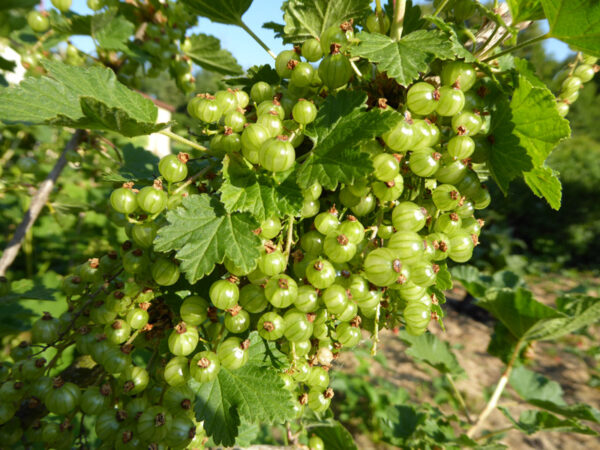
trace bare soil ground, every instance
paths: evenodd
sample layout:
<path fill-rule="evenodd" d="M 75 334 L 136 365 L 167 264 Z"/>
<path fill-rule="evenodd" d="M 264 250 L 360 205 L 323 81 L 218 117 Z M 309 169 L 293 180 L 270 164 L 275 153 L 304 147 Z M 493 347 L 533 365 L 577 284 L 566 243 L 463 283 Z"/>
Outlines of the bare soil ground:
<path fill-rule="evenodd" d="M 457 381 L 458 388 L 463 394 L 472 416 L 476 417 L 486 404 L 483 393 L 491 394 L 502 372 L 504 366 L 499 359 L 488 355 L 486 351 L 493 328 L 493 319 L 483 311 L 471 305 L 465 291 L 459 285 L 449 296 L 449 302 L 446 306 L 447 316 L 444 321 L 447 330 L 443 332 L 436 326 L 432 326 L 431 331 L 455 347 L 455 354 L 468 375 L 468 379 Z M 597 348 L 600 335 L 600 326 L 591 327 L 590 337 L 580 335 L 567 337 L 559 342 L 539 343 L 534 347 L 534 357 L 529 367 L 562 385 L 567 403 L 587 403 L 600 410 L 600 389 L 589 385 L 591 373 L 595 366 L 593 355 L 586 355 L 584 350 Z M 377 364 L 373 364 L 373 374 L 385 376 L 395 384 L 408 390 L 413 400 L 432 402 L 432 391 L 427 389 L 431 382 L 431 373 L 414 364 L 404 354 L 405 347 L 392 332 L 387 331 L 382 334 L 381 348 L 388 360 L 391 370 L 386 370 Z M 562 433 L 537 433 L 529 437 L 517 431 L 508 431 L 501 441 L 511 449 L 570 450 L 589 449 L 600 449 L 600 439 L 585 435 Z M 528 279 L 529 285 L 539 301 L 552 305 L 558 293 L 565 292 L 577 287 L 584 287 L 588 294 L 598 296 L 600 292 L 600 279 L 590 277 L 582 278 L 557 276 Z M 508 387 L 498 404 L 506 406 L 517 418 L 522 411 L 533 408 L 524 403 Z M 487 420 L 484 430 L 498 430 L 511 425 L 500 411 L 495 410 Z M 375 445 L 363 436 L 355 436 L 360 449 L 392 448 L 392 447 Z M 344 370 L 352 372 L 357 363 L 352 354 L 347 354 L 340 363 Z M 450 412 L 451 408 L 444 404 L 441 409 Z"/>

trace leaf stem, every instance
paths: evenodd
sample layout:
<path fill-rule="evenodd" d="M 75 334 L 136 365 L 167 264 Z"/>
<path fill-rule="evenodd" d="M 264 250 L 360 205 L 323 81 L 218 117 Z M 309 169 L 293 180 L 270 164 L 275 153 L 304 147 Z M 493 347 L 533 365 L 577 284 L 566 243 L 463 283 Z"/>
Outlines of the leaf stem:
<path fill-rule="evenodd" d="M 433 14 L 433 17 L 435 17 L 439 15 L 442 12 L 449 2 L 449 0 L 444 0 L 438 7 Z"/>
<path fill-rule="evenodd" d="M 359 79 L 362 78 L 362 74 L 356 65 L 354 61 L 350 61 L 350 63 L 351 67 Z"/>
<path fill-rule="evenodd" d="M 290 255 L 291 249 L 293 242 L 294 221 L 294 217 L 291 215 L 289 216 L 288 229 L 286 241 L 285 255 L 288 260 Z"/>
<path fill-rule="evenodd" d="M 450 385 L 456 398 L 464 412 L 467 420 L 471 425 L 473 422 L 470 416 L 469 411 L 463 396 L 458 389 L 451 374 L 446 372 L 445 376 Z"/>
<path fill-rule="evenodd" d="M 241 28 L 245 30 L 266 52 L 274 59 L 276 59 L 276 54 L 257 36 L 241 19 L 238 24 Z"/>
<path fill-rule="evenodd" d="M 380 341 L 379 336 L 379 324 L 380 316 L 381 302 L 379 302 L 376 309 L 376 312 L 374 320 L 374 329 L 372 337 L 373 337 L 373 344 L 371 350 L 371 355 L 374 356 L 377 354 L 377 349 L 379 341 Z"/>
<path fill-rule="evenodd" d="M 172 132 L 167 130 L 161 130 L 159 133 L 164 135 L 182 144 L 187 145 L 197 150 L 202 151 L 206 151 L 209 149 L 196 143 Z"/>
<path fill-rule="evenodd" d="M 188 179 L 172 193 L 174 195 L 179 193 L 188 186 L 199 178 L 201 177 L 214 167 L 215 164 L 213 160 L 213 162 Z"/>
<path fill-rule="evenodd" d="M 393 19 L 391 27 L 390 36 L 393 40 L 400 40 L 401 36 L 402 36 L 404 15 L 405 15 L 406 4 L 406 0 L 396 0 L 395 3 L 393 15 Z"/>
<path fill-rule="evenodd" d="M 496 436 L 496 435 L 505 433 L 515 428 L 513 427 L 515 426 L 507 426 L 509 427 L 502 428 L 491 432 L 480 436 L 474 439 L 476 441 L 482 440 Z"/>
<path fill-rule="evenodd" d="M 467 432 L 468 437 L 472 438 L 481 427 L 491 413 L 496 407 L 502 393 L 508 382 L 509 377 L 522 345 L 522 341 L 520 339 L 517 343 L 509 361 L 490 399 L 483 410 L 478 417 L 475 423 Z"/>
<path fill-rule="evenodd" d="M 484 59 L 483 62 L 487 62 L 491 60 L 496 59 L 507 54 L 509 54 L 515 51 L 543 40 L 544 40 L 550 37 L 548 33 L 528 40 L 509 48 L 502 51 L 494 55 L 492 55 Z"/>
<path fill-rule="evenodd" d="M 380 27 L 380 33 L 385 34 L 384 14 L 385 14 L 381 5 L 381 0 L 376 0 L 376 10 L 375 8 L 376 15 L 379 21 Z"/>

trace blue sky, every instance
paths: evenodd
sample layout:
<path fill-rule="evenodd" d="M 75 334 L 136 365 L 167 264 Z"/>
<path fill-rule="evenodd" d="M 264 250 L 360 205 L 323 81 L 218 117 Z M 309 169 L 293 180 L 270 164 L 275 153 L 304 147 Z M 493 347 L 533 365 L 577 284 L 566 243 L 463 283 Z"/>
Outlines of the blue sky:
<path fill-rule="evenodd" d="M 267 64 L 274 60 L 243 30 L 235 26 L 212 23 L 207 19 L 201 18 L 193 31 L 213 35 L 219 38 L 223 47 L 231 51 L 241 65 L 245 68 L 258 64 Z M 282 23 L 282 12 L 279 8 L 281 0 L 255 0 L 243 18 L 247 25 L 276 53 L 283 49 L 281 42 L 273 38 L 272 30 L 263 29 L 261 24 L 271 21 Z M 546 49 L 557 59 L 562 59 L 571 53 L 567 45 L 551 38 L 545 42 Z M 90 37 L 75 37 L 72 42 L 84 51 L 89 52 L 93 50 L 93 44 Z M 86 0 L 73 0 L 72 9 L 81 14 L 90 14 L 91 12 L 86 5 Z M 425 1 L 418 1 L 419 4 Z"/>

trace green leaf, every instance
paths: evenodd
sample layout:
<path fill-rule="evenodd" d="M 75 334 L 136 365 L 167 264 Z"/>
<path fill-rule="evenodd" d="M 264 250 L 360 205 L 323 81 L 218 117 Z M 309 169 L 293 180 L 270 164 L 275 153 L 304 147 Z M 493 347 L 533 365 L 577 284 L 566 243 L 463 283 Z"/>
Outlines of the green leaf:
<path fill-rule="evenodd" d="M 417 428 L 425 419 L 427 415 L 422 412 L 417 412 L 414 407 L 406 405 L 390 405 L 386 410 L 378 414 L 379 423 L 386 440 L 395 444 L 404 444 L 401 440 L 410 438 L 417 429 Z"/>
<path fill-rule="evenodd" d="M 434 368 L 443 374 L 451 374 L 457 376 L 464 376 L 465 372 L 458 362 L 448 343 L 442 341 L 432 334 L 428 333 L 417 336 L 411 336 L 405 329 L 401 329 L 398 335 L 400 339 L 410 347 L 406 349 L 406 354 L 412 357 L 417 361 L 422 362 Z"/>
<path fill-rule="evenodd" d="M 487 310 L 503 323 L 517 339 L 533 340 L 528 335 L 528 331 L 541 321 L 545 319 L 565 317 L 565 315 L 556 310 L 537 301 L 533 298 L 533 294 L 528 290 L 520 287 L 516 289 L 489 289 L 486 294 L 485 298 L 479 300 L 477 304 Z"/>
<path fill-rule="evenodd" d="M 8 10 L 20 8 L 27 9 L 35 7 L 39 2 L 38 0 L 3 0 L 0 3 L 0 10 Z"/>
<path fill-rule="evenodd" d="M 209 71 L 226 75 L 238 75 L 244 72 L 242 69 L 229 51 L 221 48 L 219 39 L 213 36 L 202 34 L 195 34 L 188 37 L 190 41 L 190 46 L 186 48 L 185 54 L 191 58 L 194 62 L 204 69 Z"/>
<path fill-rule="evenodd" d="M 261 243 L 259 238 L 253 232 L 259 225 L 248 213 L 227 213 L 222 205 L 215 199 L 205 194 L 183 198 L 182 207 L 167 212 L 167 220 L 169 224 L 160 229 L 155 242 L 155 250 L 164 252 L 177 251 L 176 257 L 181 261 L 181 269 L 186 275 L 187 280 L 192 284 L 212 272 L 216 263 L 222 263 L 226 257 L 233 261 L 244 270 L 249 270 L 253 269 L 260 254 L 259 250 Z"/>
<path fill-rule="evenodd" d="M 406 86 L 419 77 L 420 72 L 426 72 L 431 61 L 436 58 L 445 59 L 453 58 L 455 54 L 451 43 L 445 34 L 437 30 L 419 30 L 402 37 L 398 42 L 383 34 L 362 32 L 356 36 L 361 41 L 358 46 L 350 48 L 352 56 L 365 58 L 371 62 L 376 63 L 380 71 L 386 72 L 388 76 L 395 79 L 401 84 Z"/>
<path fill-rule="evenodd" d="M 120 148 L 125 163 L 119 168 L 118 172 L 112 172 L 108 173 L 103 177 L 105 181 L 118 182 L 125 182 L 132 181 L 136 182 L 142 180 L 154 180 L 157 176 L 157 166 L 160 159 L 151 152 L 142 147 L 137 147 L 132 144 L 128 144 Z"/>
<path fill-rule="evenodd" d="M 20 85 L 0 90 L 0 121 L 10 124 L 18 123 L 31 125 L 52 124 L 79 128 L 100 129 L 115 131 L 129 137 L 148 134 L 164 128 L 169 124 L 156 124 L 157 109 L 153 102 L 132 91 L 118 81 L 112 69 L 95 66 L 88 68 L 70 66 L 57 61 L 46 60 L 42 63 L 51 77 L 28 77 Z"/>
<path fill-rule="evenodd" d="M 2 57 L 0 57 L 0 70 L 9 71 L 9 72 L 13 71 L 16 66 L 16 64 L 14 61 L 8 60 Z"/>
<path fill-rule="evenodd" d="M 484 297 L 487 289 L 491 280 L 489 277 L 483 279 L 479 269 L 471 265 L 460 265 L 452 268 L 452 276 L 462 284 L 469 294 L 476 298 L 480 298 Z"/>
<path fill-rule="evenodd" d="M 515 349 L 518 341 L 502 323 L 496 321 L 494 325 L 494 329 L 486 351 L 491 355 L 497 357 L 507 365 Z"/>
<path fill-rule="evenodd" d="M 529 435 L 533 434 L 540 431 L 570 432 L 593 435 L 598 435 L 595 431 L 588 427 L 581 424 L 577 421 L 570 419 L 563 420 L 552 414 L 544 411 L 530 410 L 522 412 L 518 420 L 514 420 L 507 408 L 499 407 L 502 413 L 520 430 Z"/>
<path fill-rule="evenodd" d="M 250 332 L 248 339 L 250 340 L 249 355 L 248 363 L 260 366 L 274 367 L 278 369 L 289 366 L 289 362 L 287 356 L 278 349 L 276 343 L 272 341 L 267 341 L 260 337 L 257 331 Z"/>
<path fill-rule="evenodd" d="M 230 371 L 222 367 L 216 379 L 206 383 L 198 383 L 193 379 L 189 381 L 190 386 L 196 393 L 196 402 L 194 408 L 197 421 L 204 420 L 204 427 L 208 435 L 212 437 L 215 443 L 232 447 L 239 432 L 240 418 L 253 423 L 281 423 L 294 417 L 293 399 L 291 392 L 285 389 L 281 378 L 273 368 L 258 366 L 249 362 L 242 368 L 234 371 Z"/>
<path fill-rule="evenodd" d="M 8 303 L 20 300 L 55 300 L 56 294 L 60 292 L 59 290 L 46 287 L 39 280 L 25 279 L 21 279 L 12 282 L 10 285 L 10 290 L 8 294 L 0 297 L 0 304 Z"/>
<path fill-rule="evenodd" d="M 568 44 L 572 49 L 596 56 L 600 58 L 600 3 L 596 0 L 541 0 L 550 27 L 549 36 L 560 40 Z"/>
<path fill-rule="evenodd" d="M 272 216 L 282 217 L 290 215 L 298 215 L 302 206 L 303 198 L 301 190 L 291 175 L 279 185 L 272 177 L 248 168 L 240 158 L 226 157 L 223 164 L 223 172 L 224 180 L 219 191 L 221 195 L 221 200 L 228 212 L 248 212 L 261 222 Z"/>
<path fill-rule="evenodd" d="M 477 59 L 470 51 L 466 49 L 459 39 L 455 26 L 446 22 L 441 18 L 437 16 L 425 16 L 424 18 L 429 21 L 433 23 L 441 30 L 446 33 L 451 43 L 453 52 L 457 56 L 455 57 L 463 59 L 467 62 L 475 62 Z"/>
<path fill-rule="evenodd" d="M 92 19 L 95 17 L 91 15 L 80 15 L 71 11 L 64 13 L 59 13 L 54 10 L 50 10 L 50 16 L 51 26 L 56 32 L 67 35 L 92 35 Z"/>
<path fill-rule="evenodd" d="M 436 287 L 443 291 L 447 290 L 452 289 L 453 285 L 452 278 L 450 271 L 449 271 L 446 263 L 438 263 L 439 269 L 436 275 Z"/>
<path fill-rule="evenodd" d="M 332 26 L 338 26 L 350 19 L 358 20 L 371 11 L 370 4 L 370 0 L 338 0 L 334 1 L 326 0 L 287 0 L 282 7 L 285 22 L 284 35 L 286 42 L 298 43 L 312 37 L 319 38 L 324 31 Z"/>
<path fill-rule="evenodd" d="M 558 114 L 555 98 L 547 88 L 534 85 L 525 75 L 519 75 L 517 87 L 514 92 L 511 101 L 501 98 L 497 101 L 497 110 L 492 114 L 491 133 L 492 150 L 488 166 L 492 174 L 502 191 L 506 193 L 511 180 L 535 169 L 543 166 L 545 160 L 556 145 L 570 134 L 568 122 Z M 540 174 L 536 171 L 530 175 L 530 181 L 537 190 L 536 195 L 540 194 L 545 196 L 551 204 L 556 205 L 557 201 L 555 184 L 534 183 Z"/>
<path fill-rule="evenodd" d="M 213 0 L 181 0 L 183 4 L 187 6 L 191 11 L 200 16 L 206 17 L 212 21 L 227 24 L 231 24 L 240 25 L 242 21 L 241 17 L 245 13 L 252 3 L 252 0 L 221 0 L 217 2 Z"/>
<path fill-rule="evenodd" d="M 559 210 L 561 206 L 562 192 L 562 186 L 557 174 L 559 173 L 548 167 L 538 167 L 528 172 L 524 173 L 524 180 L 534 194 L 538 197 L 545 198 L 551 207 L 556 210 Z"/>
<path fill-rule="evenodd" d="M 310 425 L 309 430 L 309 434 L 315 434 L 323 440 L 324 446 L 327 450 L 357 450 L 357 447 L 350 432 L 338 421 L 331 419 L 326 422 L 321 422 L 317 425 Z"/>
<path fill-rule="evenodd" d="M 134 32 L 136 26 L 121 15 L 118 15 L 114 12 L 110 10 L 102 14 L 95 14 L 91 21 L 91 32 L 92 36 L 97 42 L 99 46 L 106 50 L 127 51 L 128 49 L 126 44 Z"/>
<path fill-rule="evenodd" d="M 260 66 L 252 66 L 247 71 L 246 76 L 226 79 L 224 82 L 233 86 L 241 86 L 248 87 L 248 92 L 252 85 L 260 81 L 263 81 L 271 85 L 278 84 L 280 80 L 279 76 L 273 67 L 267 64 Z"/>
<path fill-rule="evenodd" d="M 532 20 L 540 20 L 544 18 L 544 12 L 542 6 L 541 0 L 506 0 L 512 16 L 512 24 L 515 25 L 522 22 Z"/>
<path fill-rule="evenodd" d="M 305 134 L 313 140 L 314 148 L 310 155 L 300 166 L 297 172 L 297 180 L 300 187 L 307 188 L 316 181 L 320 182 L 325 189 L 334 189 L 339 182 L 351 184 L 358 178 L 362 178 L 372 172 L 372 165 L 369 155 L 360 150 L 361 144 L 378 136 L 392 128 L 401 117 L 398 113 L 389 109 L 384 111 L 378 108 L 366 111 L 367 94 L 361 92 L 344 90 L 335 95 L 330 95 L 319 110 L 316 120 L 307 129 Z"/>

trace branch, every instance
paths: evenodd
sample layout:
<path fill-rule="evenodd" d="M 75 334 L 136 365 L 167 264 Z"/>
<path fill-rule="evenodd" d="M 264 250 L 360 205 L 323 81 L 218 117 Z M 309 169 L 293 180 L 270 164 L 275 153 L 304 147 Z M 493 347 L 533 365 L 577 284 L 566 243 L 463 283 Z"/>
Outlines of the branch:
<path fill-rule="evenodd" d="M 198 144 L 179 135 L 167 130 L 162 130 L 158 132 L 180 143 L 191 147 L 197 150 L 202 151 L 207 151 L 207 148 Z"/>
<path fill-rule="evenodd" d="M 26 212 L 13 237 L 8 244 L 4 251 L 0 260 L 0 277 L 4 277 L 8 269 L 14 261 L 19 252 L 24 238 L 37 219 L 42 209 L 46 203 L 59 175 L 62 171 L 66 164 L 66 155 L 69 151 L 73 151 L 80 143 L 85 133 L 83 130 L 77 130 L 69 141 L 52 170 L 45 180 L 41 183 L 38 190 L 32 199 L 29 210 Z"/>
<path fill-rule="evenodd" d="M 393 40 L 397 41 L 401 39 L 403 28 L 403 23 L 405 12 L 406 4 L 406 0 L 395 0 L 392 24 L 391 27 L 390 36 Z"/>

